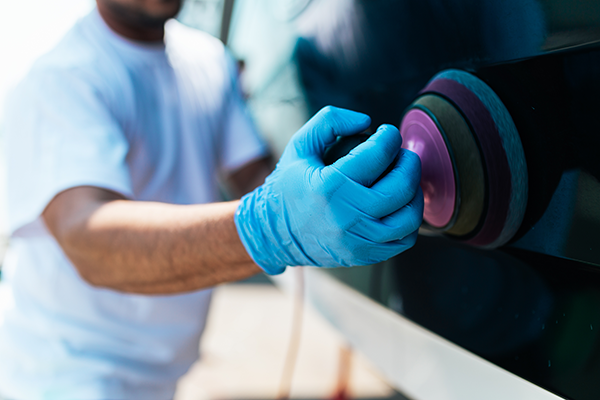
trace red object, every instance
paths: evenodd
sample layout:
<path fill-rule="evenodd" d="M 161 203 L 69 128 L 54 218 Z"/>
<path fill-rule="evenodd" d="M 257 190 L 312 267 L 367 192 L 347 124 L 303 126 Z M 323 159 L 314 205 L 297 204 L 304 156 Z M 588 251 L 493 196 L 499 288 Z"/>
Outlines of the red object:
<path fill-rule="evenodd" d="M 339 391 L 330 399 L 333 400 L 349 400 L 350 398 L 347 394 L 345 389 Z"/>

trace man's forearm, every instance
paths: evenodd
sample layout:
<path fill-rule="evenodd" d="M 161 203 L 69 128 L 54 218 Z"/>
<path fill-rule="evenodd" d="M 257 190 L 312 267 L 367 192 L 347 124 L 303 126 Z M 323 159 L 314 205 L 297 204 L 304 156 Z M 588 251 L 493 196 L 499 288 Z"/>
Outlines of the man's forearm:
<path fill-rule="evenodd" d="M 52 202 L 43 215 L 52 233 L 85 280 L 94 285 L 135 293 L 156 294 L 180 293 L 209 287 L 221 283 L 242 279 L 261 272 L 247 253 L 238 236 L 233 218 L 238 201 L 198 205 L 174 205 L 161 203 L 103 199 L 82 202 L 80 196 L 94 195 L 96 188 L 76 188 L 56 196 L 72 196 L 74 201 L 60 201 L 63 206 L 70 203 L 80 209 L 64 211 L 52 209 Z"/>

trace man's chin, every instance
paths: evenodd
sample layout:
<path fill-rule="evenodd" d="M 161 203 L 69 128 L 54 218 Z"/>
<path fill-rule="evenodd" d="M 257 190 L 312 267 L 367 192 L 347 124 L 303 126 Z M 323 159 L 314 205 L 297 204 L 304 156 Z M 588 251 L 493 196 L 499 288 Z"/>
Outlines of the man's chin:
<path fill-rule="evenodd" d="M 141 13 L 136 17 L 135 25 L 145 28 L 159 28 L 163 26 L 170 19 L 176 16 L 177 13 L 172 14 L 170 13 L 166 13 L 158 16 Z M 130 21 L 133 23 L 135 21 Z"/>
<path fill-rule="evenodd" d="M 130 25 L 142 28 L 160 28 L 168 20 L 176 16 L 181 8 L 182 0 L 147 0 L 139 1 L 103 0 L 104 5 L 111 10 L 113 15 L 117 16 L 122 21 Z"/>

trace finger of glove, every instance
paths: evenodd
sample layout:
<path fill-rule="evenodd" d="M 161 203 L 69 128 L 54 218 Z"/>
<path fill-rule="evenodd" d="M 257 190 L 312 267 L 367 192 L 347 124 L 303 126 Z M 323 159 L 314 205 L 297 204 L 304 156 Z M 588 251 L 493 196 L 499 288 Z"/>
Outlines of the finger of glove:
<path fill-rule="evenodd" d="M 406 205 L 395 212 L 385 217 L 381 220 L 385 225 L 390 227 L 398 233 L 392 236 L 389 240 L 394 240 L 401 239 L 409 235 L 418 230 L 422 223 L 423 219 L 424 203 L 424 199 L 422 189 L 418 188 L 417 192 L 412 200 Z M 384 237 L 381 239 L 385 240 L 387 238 Z"/>
<path fill-rule="evenodd" d="M 298 156 L 302 157 L 317 156 L 320 160 L 326 148 L 334 143 L 337 136 L 347 136 L 359 133 L 363 131 L 369 127 L 371 123 L 370 117 L 365 114 L 332 106 L 328 106 L 322 109 L 305 124 L 296 134 L 292 139 L 293 145 Z"/>
<path fill-rule="evenodd" d="M 382 125 L 378 129 L 369 139 L 356 147 L 347 155 L 336 161 L 331 167 L 335 168 L 354 181 L 368 187 L 372 185 L 385 171 L 392 163 L 400 151 L 402 142 L 402 138 L 397 128 L 391 125 Z"/>
<path fill-rule="evenodd" d="M 348 230 L 366 239 L 376 243 L 386 243 L 400 240 L 408 236 L 419 229 L 422 222 L 424 204 L 422 191 L 419 189 L 417 193 L 411 201 L 403 207 L 382 219 L 367 217 L 361 219 L 353 226 Z"/>
<path fill-rule="evenodd" d="M 418 238 L 418 230 L 412 233 L 404 238 L 399 242 L 403 248 L 402 248 L 401 252 L 413 247 L 415 244 Z"/>
<path fill-rule="evenodd" d="M 369 242 L 368 240 L 356 235 L 356 240 L 360 240 L 365 242 L 360 251 L 356 251 L 352 260 L 348 265 L 366 265 L 373 264 L 384 261 L 392 257 L 397 255 L 413 246 L 417 240 L 418 232 L 418 230 L 399 240 L 383 243 L 377 243 Z"/>
<path fill-rule="evenodd" d="M 385 247 L 382 247 L 379 253 L 377 262 L 385 261 L 401 253 L 414 246 L 417 240 L 418 236 L 418 231 L 414 231 L 414 232 L 401 239 L 390 242 L 385 243 L 381 245 Z"/>
<path fill-rule="evenodd" d="M 393 169 L 384 176 L 378 181 L 365 193 L 360 197 L 356 197 L 357 205 L 360 209 L 376 218 L 381 218 L 394 212 L 404 206 L 412 200 L 420 189 L 419 185 L 421 178 L 421 162 L 419 157 L 416 153 L 402 148 L 393 168 Z"/>

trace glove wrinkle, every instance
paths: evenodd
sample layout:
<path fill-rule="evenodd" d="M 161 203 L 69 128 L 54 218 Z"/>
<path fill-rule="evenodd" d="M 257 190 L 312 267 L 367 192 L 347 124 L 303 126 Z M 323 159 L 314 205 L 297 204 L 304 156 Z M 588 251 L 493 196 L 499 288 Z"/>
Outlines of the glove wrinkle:
<path fill-rule="evenodd" d="M 345 136 L 363 132 L 371 123 L 367 115 L 328 106 L 318 113 L 291 139 L 275 169 L 262 186 L 242 198 L 235 216 L 236 226 L 243 244 L 254 261 L 269 274 L 282 273 L 287 266 L 308 265 L 326 267 L 368 265 L 383 261 L 411 247 L 416 239 L 416 233 L 422 220 L 423 200 L 418 184 L 420 180 L 420 159 L 400 149 L 402 140 L 397 129 L 390 125 L 385 125 L 347 156 L 328 166 L 323 165 L 322 157 L 327 146 L 334 143 L 337 136 Z"/>

